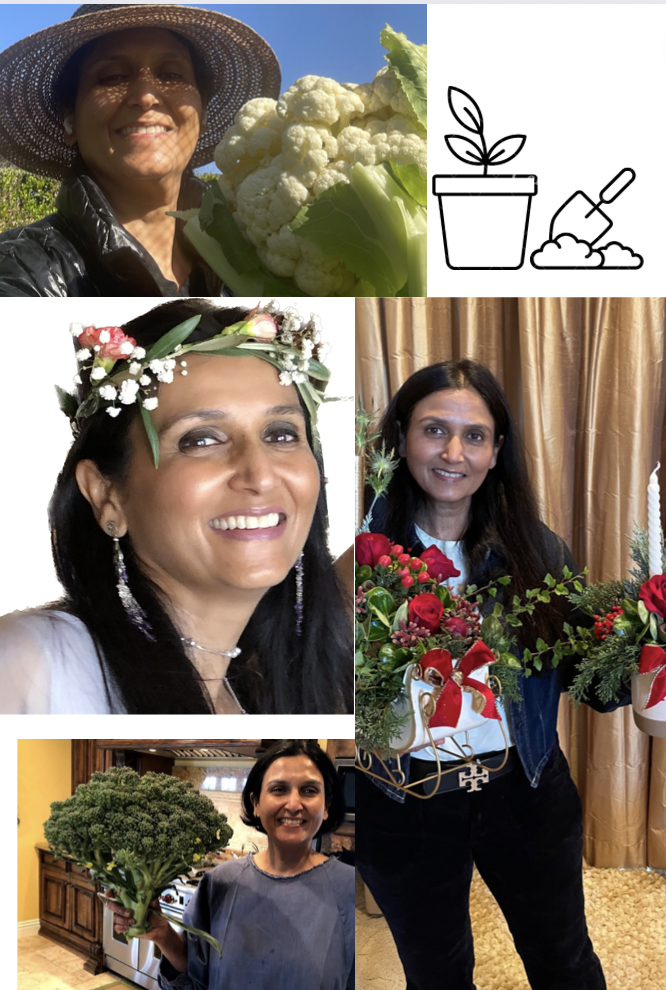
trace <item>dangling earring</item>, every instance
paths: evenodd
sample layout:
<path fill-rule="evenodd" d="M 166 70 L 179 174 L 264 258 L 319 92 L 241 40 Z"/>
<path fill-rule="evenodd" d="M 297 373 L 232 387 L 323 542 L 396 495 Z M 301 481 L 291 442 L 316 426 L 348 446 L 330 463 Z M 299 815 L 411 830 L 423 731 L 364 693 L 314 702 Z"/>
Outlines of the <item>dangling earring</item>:
<path fill-rule="evenodd" d="M 202 129 L 206 127 L 207 126 L 208 118 L 207 109 L 204 108 L 201 115 L 201 120 L 200 125 Z"/>
<path fill-rule="evenodd" d="M 63 125 L 66 135 L 71 136 L 74 132 L 73 122 L 71 116 L 64 117 Z"/>
<path fill-rule="evenodd" d="M 301 635 L 303 615 L 303 576 L 304 566 L 303 562 L 304 558 L 303 553 L 301 553 L 295 565 L 296 593 L 296 602 L 294 608 L 296 619 L 295 629 L 297 637 Z"/>
<path fill-rule="evenodd" d="M 156 642 L 146 614 L 134 597 L 129 587 L 124 557 L 117 534 L 117 527 L 115 521 L 109 521 L 106 526 L 107 533 L 114 539 L 114 564 L 117 580 L 117 591 L 123 607 L 130 622 L 143 633 L 145 637 L 151 641 Z"/>

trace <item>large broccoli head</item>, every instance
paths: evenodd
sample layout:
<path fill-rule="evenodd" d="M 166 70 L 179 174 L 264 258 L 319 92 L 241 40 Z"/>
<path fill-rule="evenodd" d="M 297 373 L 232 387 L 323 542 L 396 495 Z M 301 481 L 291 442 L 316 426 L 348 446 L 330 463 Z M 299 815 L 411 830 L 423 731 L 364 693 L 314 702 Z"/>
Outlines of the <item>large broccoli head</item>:
<path fill-rule="evenodd" d="M 94 774 L 89 783 L 80 785 L 71 798 L 51 804 L 51 815 L 44 827 L 45 836 L 55 854 L 71 858 L 91 869 L 91 874 L 107 882 L 117 880 L 117 870 L 137 872 L 152 880 L 154 887 L 165 886 L 181 872 L 200 861 L 205 855 L 227 845 L 233 833 L 224 815 L 218 813 L 211 801 L 198 793 L 192 785 L 165 774 L 149 773 L 141 777 L 129 768 L 113 768 L 105 772 Z"/>

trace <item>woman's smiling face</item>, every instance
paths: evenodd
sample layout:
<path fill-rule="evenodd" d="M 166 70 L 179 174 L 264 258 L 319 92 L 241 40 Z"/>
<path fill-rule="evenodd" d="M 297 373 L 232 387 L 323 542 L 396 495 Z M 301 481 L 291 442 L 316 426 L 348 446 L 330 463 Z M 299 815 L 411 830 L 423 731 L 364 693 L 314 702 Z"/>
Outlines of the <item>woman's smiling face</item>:
<path fill-rule="evenodd" d="M 495 441 L 495 422 L 485 402 L 476 391 L 467 388 L 458 390 L 446 389 L 431 393 L 414 406 L 407 431 L 400 448 L 400 454 L 405 457 L 412 476 L 431 501 L 438 502 L 466 502 L 480 487 L 489 472 L 495 466 L 502 439 Z"/>
<path fill-rule="evenodd" d="M 67 144 L 76 145 L 95 178 L 114 183 L 127 178 L 162 178 L 169 175 L 182 174 L 193 154 L 199 137 L 202 103 L 189 50 L 175 34 L 164 29 L 140 28 L 112 33 L 99 39 L 82 62 L 73 119 L 73 133 L 66 136 Z"/>
<path fill-rule="evenodd" d="M 250 357 L 221 357 L 189 354 L 185 377 L 179 364 L 173 383 L 160 386 L 158 408 L 151 413 L 160 444 L 159 469 L 155 468 L 143 425 L 138 417 L 130 429 L 132 455 L 126 479 L 115 493 L 122 513 L 121 522 L 146 572 L 176 601 L 183 599 L 179 589 L 204 596 L 228 588 L 264 591 L 282 581 L 294 565 L 308 537 L 320 489 L 320 473 L 306 435 L 306 424 L 295 386 L 281 386 L 276 369 L 261 359 Z"/>
<path fill-rule="evenodd" d="M 253 800 L 256 814 L 271 841 L 286 844 L 309 843 L 319 830 L 327 815 L 324 783 L 322 775 L 313 761 L 305 755 L 278 758 L 267 769 L 263 779 L 259 801 Z"/>

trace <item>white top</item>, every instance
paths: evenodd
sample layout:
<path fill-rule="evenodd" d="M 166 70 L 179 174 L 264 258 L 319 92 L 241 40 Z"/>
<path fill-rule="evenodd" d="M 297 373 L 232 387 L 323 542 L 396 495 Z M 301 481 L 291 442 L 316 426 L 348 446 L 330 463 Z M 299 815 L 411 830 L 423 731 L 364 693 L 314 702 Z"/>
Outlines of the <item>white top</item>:
<path fill-rule="evenodd" d="M 108 699 L 100 660 L 87 627 L 77 618 L 64 612 L 41 609 L 32 609 L 13 613 L 0 618 L 0 714 L 104 714 L 123 713 L 124 709 L 117 698 L 112 697 L 111 706 Z"/>
<path fill-rule="evenodd" d="M 457 752 L 455 741 L 462 745 L 467 741 L 476 754 L 480 754 L 504 750 L 505 746 L 504 736 L 498 722 L 490 718 L 485 724 L 469 731 L 468 733 L 461 733 L 442 743 L 450 753 L 443 752 L 440 746 L 439 751 L 440 760 L 455 760 L 461 758 L 461 754 Z M 416 526 L 415 529 L 417 537 L 426 549 L 434 545 L 452 561 L 456 569 L 460 571 L 460 576 L 443 582 L 452 592 L 461 593 L 467 585 L 467 565 L 464 557 L 462 541 L 442 541 L 432 537 Z M 507 735 L 509 746 L 515 745 L 505 711 L 502 699 L 495 701 Z M 412 752 L 411 756 L 424 760 L 436 760 L 432 746 L 420 750 Z"/>

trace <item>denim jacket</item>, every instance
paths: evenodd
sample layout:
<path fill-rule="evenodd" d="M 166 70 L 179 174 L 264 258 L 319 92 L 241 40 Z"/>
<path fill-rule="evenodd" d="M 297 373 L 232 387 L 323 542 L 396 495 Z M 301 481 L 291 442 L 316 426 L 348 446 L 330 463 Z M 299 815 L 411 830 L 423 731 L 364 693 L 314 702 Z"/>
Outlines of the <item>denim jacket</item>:
<path fill-rule="evenodd" d="M 560 694 L 567 689 L 574 674 L 573 659 L 565 659 L 558 668 L 527 677 L 522 676 L 519 681 L 522 703 L 506 701 L 506 709 L 521 764 L 532 787 L 538 787 L 541 774 L 557 742 L 556 729 Z M 565 541 L 544 526 L 547 550 L 544 574 L 548 572 L 557 577 L 566 565 L 574 574 L 578 572 L 576 563 Z M 385 794 L 401 803 L 405 801 L 406 794 L 392 786 L 385 780 L 370 778 Z M 608 712 L 630 702 L 628 693 L 620 702 L 603 705 L 593 696 L 587 703 L 596 710 Z M 408 753 L 400 758 L 400 770 L 404 773 L 406 785 L 410 779 L 410 757 Z M 373 513 L 372 532 L 382 532 L 382 510 Z M 372 756 L 372 771 L 382 777 L 386 776 L 378 760 Z M 412 551 L 416 556 L 425 549 L 413 533 Z M 490 547 L 487 552 L 487 561 L 492 569 L 495 550 Z M 388 760 L 388 766 L 394 771 L 398 768 L 397 760 Z M 577 615 L 572 624 L 584 625 L 583 618 Z"/>

